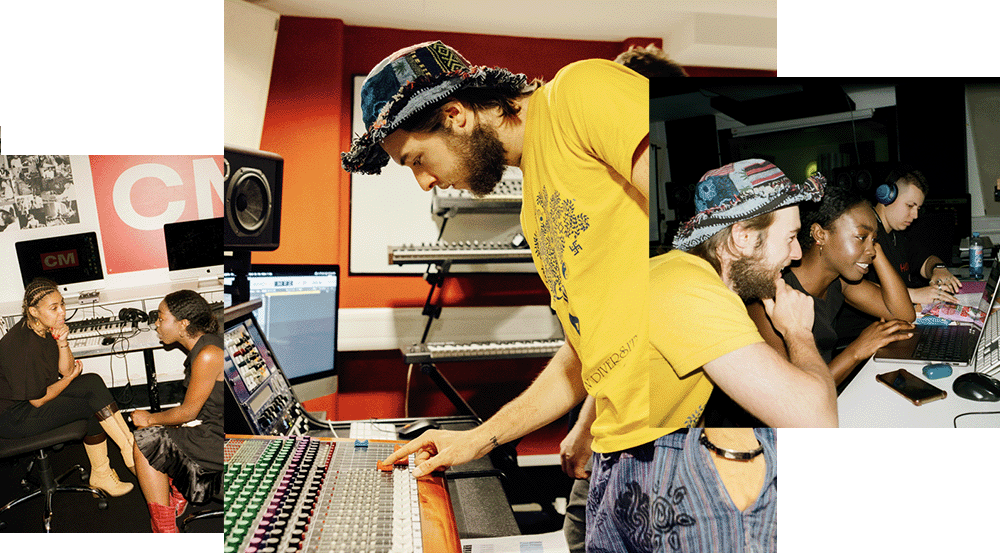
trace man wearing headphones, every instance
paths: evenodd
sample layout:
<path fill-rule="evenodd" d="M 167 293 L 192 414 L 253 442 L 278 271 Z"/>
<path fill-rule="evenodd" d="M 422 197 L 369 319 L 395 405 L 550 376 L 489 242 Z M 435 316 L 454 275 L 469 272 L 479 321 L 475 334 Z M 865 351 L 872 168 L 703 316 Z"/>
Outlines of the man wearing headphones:
<path fill-rule="evenodd" d="M 926 178 L 919 170 L 907 165 L 900 165 L 887 176 L 886 181 L 876 189 L 874 210 L 879 223 L 877 239 L 885 255 L 901 275 L 907 287 L 912 303 L 925 305 L 940 302 L 958 303 L 955 296 L 962 284 L 947 268 L 943 261 L 920 244 L 911 240 L 907 228 L 918 218 L 920 209 L 929 190 Z M 837 322 L 837 331 L 841 343 L 852 340 L 873 321 L 870 317 L 846 305 Z M 874 271 L 870 271 L 865 278 L 878 283 L 878 278 Z"/>

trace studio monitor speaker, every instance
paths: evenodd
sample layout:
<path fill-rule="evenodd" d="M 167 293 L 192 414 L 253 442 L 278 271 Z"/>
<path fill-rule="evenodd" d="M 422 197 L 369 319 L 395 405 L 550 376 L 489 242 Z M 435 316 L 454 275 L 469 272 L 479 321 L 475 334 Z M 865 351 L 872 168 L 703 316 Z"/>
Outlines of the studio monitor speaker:
<path fill-rule="evenodd" d="M 230 146 L 225 146 L 225 217 L 224 250 L 270 251 L 277 249 L 279 245 L 281 191 L 283 167 L 283 158 L 273 153 Z"/>
<path fill-rule="evenodd" d="M 832 175 L 823 175 L 828 177 L 828 186 L 835 186 L 853 189 L 869 200 L 874 201 L 875 189 L 884 182 L 885 178 L 897 164 L 886 162 L 875 162 L 866 164 L 832 169 Z"/>

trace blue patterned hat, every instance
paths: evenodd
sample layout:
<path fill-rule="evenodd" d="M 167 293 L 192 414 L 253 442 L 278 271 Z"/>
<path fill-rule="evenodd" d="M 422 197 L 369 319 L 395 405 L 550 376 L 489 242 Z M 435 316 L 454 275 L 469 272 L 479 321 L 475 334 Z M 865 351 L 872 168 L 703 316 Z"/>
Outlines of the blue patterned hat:
<path fill-rule="evenodd" d="M 815 173 L 802 184 L 795 184 L 775 165 L 765 160 L 751 159 L 735 162 L 708 172 L 698 182 L 695 192 L 695 206 L 698 213 L 680 228 L 673 242 L 673 248 L 688 251 L 728 226 L 803 201 L 817 201 L 821 199 L 826 180 L 821 174 Z"/>
<path fill-rule="evenodd" d="M 373 68 L 362 85 L 361 96 L 362 119 L 367 132 L 353 140 L 351 151 L 341 153 L 343 167 L 346 171 L 378 175 L 389 160 L 389 156 L 380 146 L 381 142 L 407 118 L 445 98 L 461 88 L 473 87 L 506 89 L 517 95 L 528 81 L 524 74 L 515 74 L 505 69 L 471 66 L 461 54 L 438 40 L 407 47 L 390 55 Z"/>

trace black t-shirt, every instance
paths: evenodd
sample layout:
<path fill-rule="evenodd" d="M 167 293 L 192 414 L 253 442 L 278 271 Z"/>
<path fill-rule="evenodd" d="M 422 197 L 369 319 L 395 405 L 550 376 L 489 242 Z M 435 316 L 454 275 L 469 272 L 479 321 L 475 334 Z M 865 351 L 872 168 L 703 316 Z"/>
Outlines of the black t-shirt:
<path fill-rule="evenodd" d="M 838 277 L 828 288 L 825 298 L 820 298 L 813 296 L 814 314 L 814 322 L 812 331 L 818 349 L 825 362 L 829 364 L 833 357 L 833 352 L 837 343 L 838 336 L 834 326 L 834 320 L 844 304 L 844 299 L 841 282 Z M 793 288 L 803 293 L 807 293 L 793 272 L 789 270 L 783 275 L 783 279 Z"/>
<path fill-rule="evenodd" d="M 877 241 L 881 246 L 886 257 L 897 270 L 908 288 L 927 286 L 927 280 L 921 276 L 920 271 L 923 265 L 931 254 L 929 250 L 918 243 L 911 242 L 909 231 L 895 231 L 887 233 L 882 225 L 878 224 Z M 879 284 L 877 272 L 873 270 L 864 275 L 866 279 Z"/>
<path fill-rule="evenodd" d="M 45 395 L 47 387 L 59 379 L 58 367 L 59 349 L 55 340 L 50 336 L 41 337 L 28 327 L 26 320 L 22 317 L 0 340 L 0 413 L 19 401 L 39 399 Z"/>

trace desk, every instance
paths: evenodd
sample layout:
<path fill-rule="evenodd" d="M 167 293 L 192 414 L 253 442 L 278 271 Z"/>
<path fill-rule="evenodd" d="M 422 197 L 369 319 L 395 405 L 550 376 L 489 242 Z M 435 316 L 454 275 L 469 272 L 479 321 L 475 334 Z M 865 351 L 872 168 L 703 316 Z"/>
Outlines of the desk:
<path fill-rule="evenodd" d="M 839 421 L 841 427 L 853 427 L 948 428 L 953 427 L 956 415 L 974 412 L 993 412 L 994 414 L 971 415 L 960 418 L 957 422 L 958 428 L 973 427 L 1000 427 L 1000 402 L 979 402 L 959 397 L 952 389 L 953 381 L 960 375 L 971 371 L 971 367 L 954 367 L 952 376 L 935 380 L 929 380 L 923 377 L 921 371 L 923 364 L 876 361 L 870 358 L 838 398 Z M 921 406 L 914 405 L 887 386 L 876 380 L 876 375 L 895 370 L 903 367 L 911 373 L 947 392 L 947 397 Z"/>

